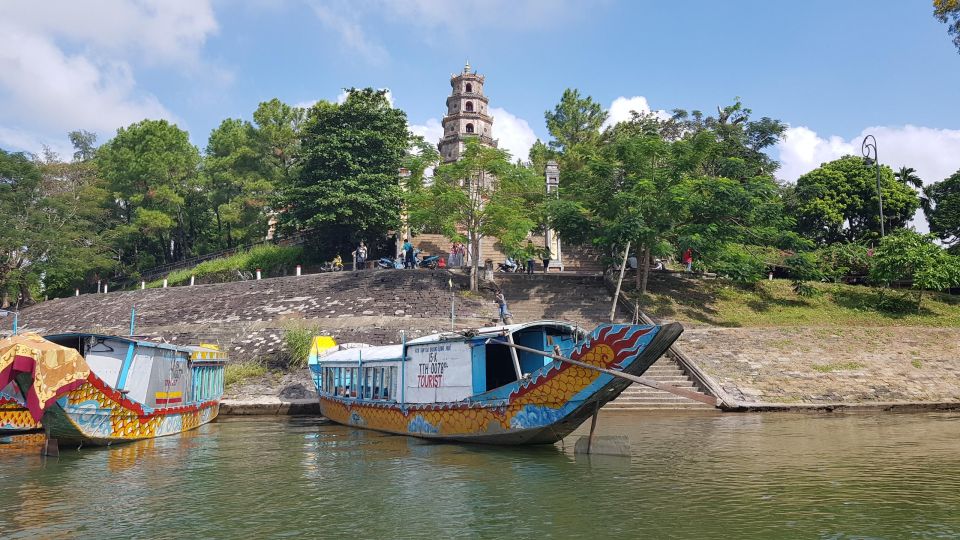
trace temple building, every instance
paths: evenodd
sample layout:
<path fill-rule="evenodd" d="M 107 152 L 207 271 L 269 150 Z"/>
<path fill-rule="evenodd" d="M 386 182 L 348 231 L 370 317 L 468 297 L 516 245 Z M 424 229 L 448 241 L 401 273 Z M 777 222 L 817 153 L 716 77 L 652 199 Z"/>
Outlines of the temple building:
<path fill-rule="evenodd" d="M 450 81 L 452 92 L 446 99 L 447 113 L 442 122 L 444 132 L 438 144 L 438 149 L 443 163 L 450 163 L 458 160 L 465 148 L 465 138 L 470 137 L 477 137 L 482 144 L 496 148 L 499 142 L 493 138 L 493 118 L 488 113 L 488 99 L 483 92 L 485 78 L 471 70 L 471 65 L 467 62 L 461 73 L 452 75 Z"/>

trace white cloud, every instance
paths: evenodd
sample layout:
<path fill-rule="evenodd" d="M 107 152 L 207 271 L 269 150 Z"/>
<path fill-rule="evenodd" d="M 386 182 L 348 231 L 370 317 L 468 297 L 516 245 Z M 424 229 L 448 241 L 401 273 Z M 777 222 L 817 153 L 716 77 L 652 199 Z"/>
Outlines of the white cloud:
<path fill-rule="evenodd" d="M 369 62 L 375 64 L 382 64 L 389 56 L 385 48 L 368 38 L 361 24 L 356 18 L 357 10 L 352 6 L 345 4 L 315 4 L 311 5 L 316 16 L 324 25 L 338 33 L 345 46 L 361 55 Z"/>
<path fill-rule="evenodd" d="M 136 65 L 150 65 L 201 73 L 215 84 L 228 84 L 232 74 L 222 68 L 202 65 L 200 52 L 208 36 L 218 30 L 209 0 L 105 0 L 83 3 L 66 0 L 40 2 L 13 0 L 0 3 L 0 126 L 0 145 L 33 152 L 42 150 L 37 145 L 47 144 L 63 153 L 66 132 L 75 129 L 95 130 L 104 141 L 119 127 L 148 118 L 174 119 L 174 115 L 153 94 L 138 87 L 134 74 Z"/>
<path fill-rule="evenodd" d="M 409 129 L 413 134 L 423 136 L 428 143 L 437 144 L 443 135 L 443 128 L 440 122 L 435 118 L 430 118 L 423 124 L 410 124 Z"/>
<path fill-rule="evenodd" d="M 862 139 L 868 134 L 873 134 L 878 142 L 880 162 L 891 167 L 895 170 L 902 166 L 914 167 L 925 184 L 940 181 L 960 169 L 960 130 L 938 129 L 906 125 L 901 127 L 868 127 L 856 136 L 848 140 L 838 136 L 822 137 L 812 130 L 804 126 L 792 127 L 786 131 L 784 139 L 777 144 L 781 166 L 777 175 L 783 180 L 794 182 L 801 175 L 818 167 L 823 163 L 849 154 L 860 156 Z"/>
<path fill-rule="evenodd" d="M 651 113 L 660 118 L 665 120 L 670 118 L 669 114 L 662 110 L 652 111 L 646 98 L 642 96 L 638 96 L 628 97 L 620 96 L 613 101 L 608 109 L 608 117 L 600 129 L 606 129 L 622 122 L 628 121 L 632 119 L 632 112 L 643 113 Z"/>
<path fill-rule="evenodd" d="M 896 170 L 903 166 L 913 167 L 925 185 L 943 180 L 960 169 L 960 130 L 938 129 L 906 125 L 901 127 L 868 127 L 855 137 L 847 140 L 839 136 L 822 137 L 812 130 L 804 126 L 792 127 L 787 130 L 784 138 L 776 146 L 781 167 L 777 174 L 780 179 L 795 183 L 797 178 L 824 163 L 846 155 L 860 156 L 863 138 L 869 133 L 877 138 L 880 162 Z M 929 230 L 922 213 L 918 211 L 911 223 L 923 233 Z"/>
<path fill-rule="evenodd" d="M 528 161 L 529 151 L 538 138 L 527 121 L 512 114 L 502 108 L 491 108 L 490 113 L 494 117 L 493 130 L 493 137 L 499 141 L 499 148 L 506 150 L 511 154 L 513 160 Z"/>
<path fill-rule="evenodd" d="M 208 36 L 216 32 L 218 28 L 210 0 L 103 0 L 92 2 L 78 2 L 74 0 L 7 0 L 0 4 L 0 19 L 23 32 L 43 35 L 104 54 L 134 58 L 148 62 L 193 63 L 198 62 L 198 54 Z"/>

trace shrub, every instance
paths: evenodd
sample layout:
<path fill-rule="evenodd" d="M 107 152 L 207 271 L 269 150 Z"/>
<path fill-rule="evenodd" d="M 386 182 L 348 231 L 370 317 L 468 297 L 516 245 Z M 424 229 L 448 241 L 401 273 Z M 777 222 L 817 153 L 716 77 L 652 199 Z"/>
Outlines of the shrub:
<path fill-rule="evenodd" d="M 228 363 L 225 368 L 224 379 L 225 388 L 249 378 L 258 377 L 264 375 L 267 371 L 265 367 L 258 362 L 245 362 L 241 363 Z"/>
<path fill-rule="evenodd" d="M 869 274 L 872 261 L 868 248 L 863 245 L 855 243 L 837 243 L 820 249 L 816 251 L 817 266 L 824 277 L 834 282 L 841 282 L 845 277 L 858 276 L 865 276 Z"/>
<path fill-rule="evenodd" d="M 284 337 L 286 348 L 286 366 L 296 368 L 303 368 L 307 366 L 308 358 L 314 337 L 317 333 L 318 329 L 313 326 L 289 326 L 285 331 Z"/>
<path fill-rule="evenodd" d="M 719 275 L 724 276 L 734 281 L 742 283 L 751 283 L 762 279 L 766 269 L 766 265 L 763 258 L 749 251 L 745 246 L 737 244 L 726 244 L 706 263 Z"/>
<path fill-rule="evenodd" d="M 277 275 L 289 270 L 303 257 L 303 250 L 299 247 L 286 247 L 271 245 L 261 245 L 246 251 L 237 253 L 231 256 L 203 262 L 192 268 L 174 271 L 166 276 L 169 285 L 174 286 L 189 283 L 190 277 L 195 276 L 197 280 L 205 282 L 217 282 L 236 281 L 239 272 L 245 272 L 254 273 L 259 267 L 265 275 Z M 149 283 L 148 287 L 154 288 L 162 285 L 162 278 Z"/>
<path fill-rule="evenodd" d="M 812 297 L 818 294 L 818 290 L 809 283 L 809 281 L 818 281 L 822 279 L 823 275 L 818 265 L 817 257 L 811 253 L 797 253 L 786 259 L 785 263 L 789 270 L 792 281 L 792 287 L 795 293 L 803 297 Z"/>

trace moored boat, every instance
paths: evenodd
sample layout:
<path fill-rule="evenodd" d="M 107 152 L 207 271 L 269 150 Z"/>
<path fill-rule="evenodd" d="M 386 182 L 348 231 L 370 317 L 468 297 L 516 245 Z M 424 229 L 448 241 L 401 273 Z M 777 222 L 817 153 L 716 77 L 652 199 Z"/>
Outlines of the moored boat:
<path fill-rule="evenodd" d="M 28 335 L 16 336 L 0 341 L 0 384 L 15 382 L 25 398 L 26 407 L 33 420 L 41 422 L 48 437 L 57 440 L 60 446 L 87 444 L 103 445 L 169 435 L 195 428 L 214 419 L 219 409 L 226 355 L 212 346 L 186 347 L 121 337 L 84 333 L 45 336 Z"/>
<path fill-rule="evenodd" d="M 657 325 L 602 324 L 588 334 L 568 322 L 538 321 L 529 323 L 429 335 L 397 345 L 379 346 L 336 345 L 329 337 L 317 337 L 308 362 L 317 388 L 322 415 L 340 424 L 432 439 L 498 444 L 551 444 L 566 436 L 641 376 L 676 341 L 683 329 L 679 324 Z"/>

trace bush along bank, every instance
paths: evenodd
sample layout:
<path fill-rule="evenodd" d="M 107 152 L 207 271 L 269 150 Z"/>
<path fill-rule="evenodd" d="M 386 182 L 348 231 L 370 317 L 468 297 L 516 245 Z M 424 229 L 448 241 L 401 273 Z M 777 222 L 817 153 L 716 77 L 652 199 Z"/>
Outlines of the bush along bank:
<path fill-rule="evenodd" d="M 290 274 L 297 263 L 303 260 L 303 251 L 302 247 L 288 247 L 268 245 L 263 245 L 227 257 L 203 262 L 194 267 L 172 272 L 165 277 L 169 286 L 189 284 L 192 275 L 197 283 L 223 283 L 246 278 L 245 274 L 253 275 L 260 268 L 263 277 L 272 277 Z M 147 283 L 148 288 L 162 288 L 164 278 Z"/>

